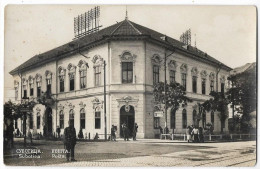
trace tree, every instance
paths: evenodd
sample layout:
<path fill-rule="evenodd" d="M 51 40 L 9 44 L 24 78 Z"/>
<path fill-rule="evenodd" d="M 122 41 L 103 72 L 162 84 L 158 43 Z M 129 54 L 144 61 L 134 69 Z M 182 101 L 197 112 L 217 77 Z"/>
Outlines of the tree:
<path fill-rule="evenodd" d="M 37 98 L 37 101 L 41 104 L 47 106 L 45 107 L 49 107 L 53 106 L 56 101 L 54 97 L 48 92 L 42 92 L 40 97 Z"/>
<path fill-rule="evenodd" d="M 187 102 L 192 102 L 192 100 L 186 96 L 186 93 L 184 87 L 178 83 L 174 82 L 170 83 L 171 84 L 166 84 L 166 98 L 165 96 L 164 87 L 164 83 L 162 82 L 160 82 L 156 84 L 155 83 L 153 93 L 155 102 L 158 104 L 165 104 L 165 102 L 168 109 L 170 107 L 176 110 L 181 106 L 181 107 L 185 107 L 187 104 Z"/>
<path fill-rule="evenodd" d="M 228 107 L 229 101 L 225 96 L 223 93 L 219 92 L 214 92 L 214 91 L 209 94 L 214 98 L 210 98 L 210 99 L 205 101 L 202 105 L 206 111 L 215 111 L 213 112 L 219 111 L 218 116 L 221 122 L 221 133 L 223 133 L 223 130 L 225 122 L 228 117 Z"/>
<path fill-rule="evenodd" d="M 250 113 L 254 111 L 256 111 L 257 97 L 256 75 L 256 65 L 254 62 L 248 69 L 240 73 L 229 76 L 228 79 L 231 82 L 232 86 L 228 91 L 227 93 L 228 97 L 232 103 L 232 106 L 237 107 L 238 112 L 242 114 L 241 121 L 241 131 L 247 133 L 252 127 L 251 123 L 250 122 L 251 118 Z"/>

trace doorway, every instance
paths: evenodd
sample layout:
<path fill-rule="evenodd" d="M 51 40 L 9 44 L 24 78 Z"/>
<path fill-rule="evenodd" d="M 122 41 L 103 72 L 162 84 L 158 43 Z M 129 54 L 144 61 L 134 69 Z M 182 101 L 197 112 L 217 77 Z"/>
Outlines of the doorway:
<path fill-rule="evenodd" d="M 126 124 L 129 130 L 129 137 L 133 137 L 132 136 L 135 120 L 135 111 L 133 106 L 125 107 L 127 106 L 122 106 L 120 109 L 120 137 L 123 137 L 122 126 L 123 123 L 127 123 Z"/>

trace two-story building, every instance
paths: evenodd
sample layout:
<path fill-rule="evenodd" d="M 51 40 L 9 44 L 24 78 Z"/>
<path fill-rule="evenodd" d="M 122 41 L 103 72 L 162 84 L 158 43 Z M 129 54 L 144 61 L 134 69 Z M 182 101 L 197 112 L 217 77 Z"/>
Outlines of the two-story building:
<path fill-rule="evenodd" d="M 109 134 L 111 125 L 117 126 L 118 132 L 117 136 L 119 137 L 121 123 L 126 122 L 131 131 L 135 122 L 139 125 L 137 138 L 154 138 L 159 132 L 159 126 L 164 127 L 165 117 L 154 117 L 153 85 L 160 81 L 164 81 L 165 72 L 168 82 L 175 81 L 183 85 L 186 89 L 187 95 L 194 101 L 183 108 L 173 111 L 172 108 L 168 108 L 167 115 L 167 126 L 176 133 L 184 133 L 187 126 L 194 124 L 194 118 L 198 111 L 198 103 L 201 103 L 210 98 L 209 93 L 216 90 L 224 92 L 226 85 L 228 72 L 232 69 L 212 57 L 194 47 L 185 45 L 179 41 L 164 35 L 160 33 L 135 23 L 127 19 L 96 32 L 70 42 L 66 44 L 46 52 L 33 57 L 10 72 L 14 79 L 16 100 L 19 101 L 21 97 L 27 96 L 31 99 L 35 99 L 41 95 L 42 91 L 49 91 L 57 100 L 53 106 L 47 107 L 41 104 L 36 104 L 32 112 L 27 121 L 27 125 L 33 134 L 46 132 L 51 133 L 56 132 L 56 129 L 59 125 L 62 134 L 69 121 L 73 121 L 77 134 L 81 127 L 85 138 L 89 133 L 92 139 L 97 132 L 102 139 L 105 127 L 104 116 L 104 60 L 106 65 L 105 73 L 106 89 L 106 108 L 107 130 Z M 205 128 L 206 123 L 213 123 L 215 132 L 220 132 L 220 121 L 218 116 L 218 112 L 206 112 L 199 124 Z M 175 52 L 166 59 L 166 72 L 164 70 L 164 56 Z M 22 121 L 18 120 L 15 126 L 20 128 Z M 228 130 L 227 122 L 224 131 Z"/>

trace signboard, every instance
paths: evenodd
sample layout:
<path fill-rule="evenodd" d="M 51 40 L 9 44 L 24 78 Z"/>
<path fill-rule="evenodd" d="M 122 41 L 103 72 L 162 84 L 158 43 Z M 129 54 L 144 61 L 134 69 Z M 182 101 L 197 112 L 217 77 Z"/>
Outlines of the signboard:
<path fill-rule="evenodd" d="M 155 111 L 154 113 L 154 117 L 163 117 L 164 112 L 162 111 Z"/>
<path fill-rule="evenodd" d="M 30 112 L 31 110 L 29 108 L 23 107 L 19 109 L 21 110 L 19 111 L 24 112 Z"/>

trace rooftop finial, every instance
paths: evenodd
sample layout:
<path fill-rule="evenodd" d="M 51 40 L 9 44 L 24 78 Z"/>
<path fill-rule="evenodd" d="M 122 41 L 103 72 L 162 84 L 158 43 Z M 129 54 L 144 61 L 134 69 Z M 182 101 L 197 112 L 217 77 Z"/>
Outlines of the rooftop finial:
<path fill-rule="evenodd" d="M 126 14 L 125 19 L 127 20 L 128 19 L 128 15 L 127 6 L 126 7 Z"/>

